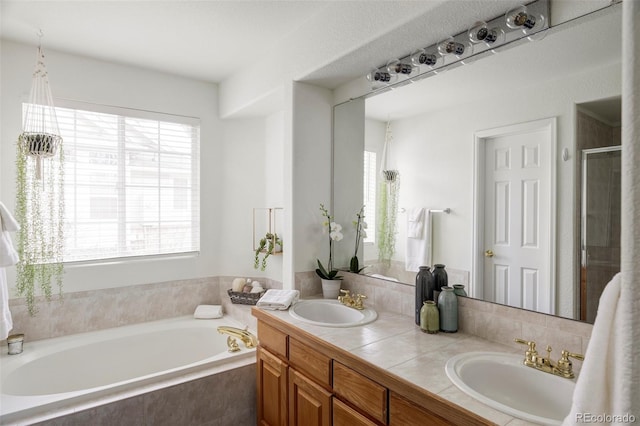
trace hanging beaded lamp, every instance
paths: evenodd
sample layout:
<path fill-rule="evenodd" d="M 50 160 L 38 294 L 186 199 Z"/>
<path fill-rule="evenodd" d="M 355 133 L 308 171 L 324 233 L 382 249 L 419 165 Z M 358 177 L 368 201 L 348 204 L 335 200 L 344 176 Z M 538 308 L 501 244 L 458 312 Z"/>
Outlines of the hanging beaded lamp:
<path fill-rule="evenodd" d="M 43 51 L 39 42 L 37 53 L 37 58 L 35 68 L 33 73 L 29 99 L 24 115 L 22 132 L 17 140 L 29 156 L 35 157 L 36 163 L 36 178 L 41 179 L 42 159 L 55 156 L 62 141 L 59 129 L 48 78 Z M 42 38 L 42 31 L 38 36 Z"/>

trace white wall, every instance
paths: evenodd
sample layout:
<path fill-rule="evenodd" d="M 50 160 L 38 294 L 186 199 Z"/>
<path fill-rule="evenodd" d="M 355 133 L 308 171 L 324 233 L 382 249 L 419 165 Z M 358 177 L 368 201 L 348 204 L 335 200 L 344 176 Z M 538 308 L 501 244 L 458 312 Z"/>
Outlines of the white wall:
<path fill-rule="evenodd" d="M 253 276 L 262 276 L 253 269 L 252 242 L 252 207 L 270 202 L 277 203 L 279 194 L 265 191 L 266 182 L 280 189 L 279 177 L 271 174 L 267 177 L 266 162 L 274 165 L 276 170 L 282 170 L 278 152 L 282 134 L 281 119 L 277 117 L 223 122 L 218 119 L 216 85 L 155 72 L 52 51 L 45 48 L 46 61 L 54 97 L 197 117 L 201 118 L 201 253 L 196 257 L 126 262 L 97 265 L 69 266 L 65 268 L 64 292 L 72 292 L 225 274 Z M 1 91 L 0 198 L 12 211 L 15 204 L 15 142 L 21 130 L 21 103 L 28 98 L 37 48 L 2 40 Z M 281 276 L 281 259 L 273 258 L 264 274 L 276 280 Z M 10 288 L 15 281 L 15 267 L 8 270 Z"/>
<path fill-rule="evenodd" d="M 577 158 L 574 136 L 575 120 L 575 104 L 620 95 L 620 64 L 611 64 L 560 80 L 539 82 L 526 88 L 527 93 L 536 93 L 526 101 L 514 104 L 511 90 L 497 88 L 495 97 L 392 122 L 394 157 L 398 159 L 401 176 L 400 207 L 452 208 L 451 215 L 434 215 L 433 242 L 433 263 L 445 263 L 450 268 L 470 271 L 472 263 L 473 183 L 473 151 L 474 133 L 481 130 L 550 117 L 558 117 L 557 208 L 557 276 L 559 313 L 564 316 L 573 316 L 573 290 L 575 266 L 573 257 L 575 172 L 573 159 Z M 399 215 L 399 231 L 395 259 L 404 262 L 406 231 L 406 216 Z M 568 147 L 572 161 L 562 162 L 561 151 Z M 375 130 L 369 125 L 366 130 Z M 380 133 L 374 136 L 379 140 Z"/>

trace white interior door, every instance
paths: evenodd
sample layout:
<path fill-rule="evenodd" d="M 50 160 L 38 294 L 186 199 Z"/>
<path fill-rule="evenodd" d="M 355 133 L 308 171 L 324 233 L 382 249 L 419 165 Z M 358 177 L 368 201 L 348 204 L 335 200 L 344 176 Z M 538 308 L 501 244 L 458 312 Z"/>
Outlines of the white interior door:
<path fill-rule="evenodd" d="M 484 132 L 479 141 L 483 164 L 478 165 L 484 171 L 479 191 L 484 195 L 482 219 L 477 225 L 482 227 L 483 242 L 477 246 L 482 261 L 476 262 L 483 270 L 482 274 L 475 274 L 483 280 L 484 298 L 508 305 L 554 314 L 555 295 L 553 235 L 555 219 L 555 177 L 555 128 L 553 120 L 543 120 Z"/>

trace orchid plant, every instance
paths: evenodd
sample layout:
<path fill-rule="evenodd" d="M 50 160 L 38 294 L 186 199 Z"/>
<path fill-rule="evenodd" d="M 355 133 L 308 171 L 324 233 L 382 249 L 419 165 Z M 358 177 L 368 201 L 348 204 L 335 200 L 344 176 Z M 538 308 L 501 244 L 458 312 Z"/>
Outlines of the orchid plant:
<path fill-rule="evenodd" d="M 342 277 L 337 275 L 339 271 L 333 269 L 332 257 L 333 245 L 333 241 L 339 241 L 343 239 L 342 226 L 332 220 L 333 218 L 323 204 L 320 204 L 320 209 L 325 220 L 323 222 L 323 231 L 325 234 L 328 230 L 329 236 L 329 258 L 327 268 L 323 266 L 319 259 L 317 259 L 318 268 L 316 270 L 317 275 L 321 278 L 327 280 L 335 280 L 342 279 Z"/>
<path fill-rule="evenodd" d="M 358 253 L 360 241 L 367 236 L 366 232 L 367 224 L 364 220 L 365 216 L 364 211 L 365 206 L 363 205 L 360 210 L 356 215 L 356 220 L 352 222 L 356 230 L 355 247 L 355 251 L 353 256 L 350 261 L 350 267 L 349 271 L 353 273 L 358 273 L 362 271 L 365 267 L 360 268 L 359 265 Z"/>

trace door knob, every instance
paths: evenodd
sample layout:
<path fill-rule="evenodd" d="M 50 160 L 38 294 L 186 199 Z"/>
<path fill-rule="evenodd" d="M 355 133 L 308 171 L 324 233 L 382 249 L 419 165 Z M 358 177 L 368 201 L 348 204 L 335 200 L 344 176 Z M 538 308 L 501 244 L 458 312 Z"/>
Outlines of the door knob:
<path fill-rule="evenodd" d="M 485 257 L 491 258 L 494 257 L 494 252 L 491 250 L 486 250 L 485 253 Z"/>

